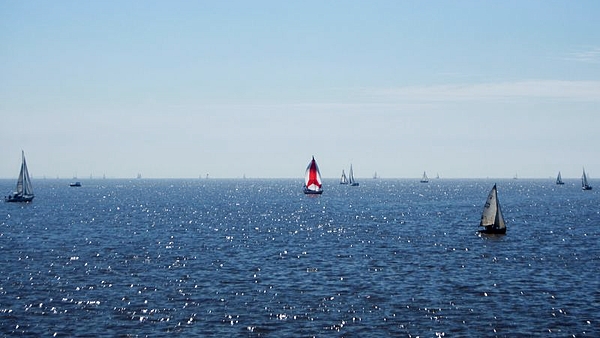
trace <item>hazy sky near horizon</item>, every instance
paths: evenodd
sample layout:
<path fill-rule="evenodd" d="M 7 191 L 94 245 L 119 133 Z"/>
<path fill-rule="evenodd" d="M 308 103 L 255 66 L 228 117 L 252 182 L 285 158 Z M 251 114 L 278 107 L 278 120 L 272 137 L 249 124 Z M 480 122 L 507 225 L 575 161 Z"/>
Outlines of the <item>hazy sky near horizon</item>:
<path fill-rule="evenodd" d="M 592 177 L 600 177 L 600 158 L 597 147 L 600 143 L 600 2 L 594 1 L 101 1 L 4 1 L 0 2 L 0 178 L 17 178 L 22 148 L 33 177 L 134 177 L 138 172 L 148 178 L 239 177 L 303 177 L 306 166 L 314 154 L 324 177 L 338 177 L 352 162 L 357 177 L 371 177 L 376 170 L 381 177 L 420 177 L 423 171 L 443 177 L 551 177 L 560 170 L 564 177 L 580 177 L 583 165 Z"/>

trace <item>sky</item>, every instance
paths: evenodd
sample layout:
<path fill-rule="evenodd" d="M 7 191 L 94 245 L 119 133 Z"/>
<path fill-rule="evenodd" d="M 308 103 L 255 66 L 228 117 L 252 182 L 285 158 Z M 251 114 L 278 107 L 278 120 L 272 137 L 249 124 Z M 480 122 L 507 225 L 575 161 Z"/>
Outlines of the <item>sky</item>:
<path fill-rule="evenodd" d="M 383 178 L 420 178 L 423 172 L 445 178 L 548 178 L 561 171 L 563 177 L 580 177 L 583 166 L 592 178 L 600 176 L 600 28 L 599 1 L 277 1 L 0 1 L 0 178 L 17 178 L 22 149 L 26 154 L 30 174 L 35 178 L 107 177 L 132 179 L 139 173 L 145 178 L 240 178 L 301 178 L 313 155 L 325 179 L 338 177 L 352 164 L 356 177 L 369 178 L 376 172 Z"/>

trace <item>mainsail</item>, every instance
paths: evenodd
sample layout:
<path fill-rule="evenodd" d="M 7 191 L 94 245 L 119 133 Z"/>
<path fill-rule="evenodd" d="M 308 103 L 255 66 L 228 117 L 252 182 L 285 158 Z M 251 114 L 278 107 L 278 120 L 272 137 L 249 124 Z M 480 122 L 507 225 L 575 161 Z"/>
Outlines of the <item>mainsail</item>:
<path fill-rule="evenodd" d="M 423 175 L 420 181 L 422 183 L 428 183 L 429 181 L 429 180 L 427 176 L 425 170 L 423 174 Z"/>
<path fill-rule="evenodd" d="M 582 189 L 585 190 L 592 190 L 592 186 L 588 184 L 588 178 L 586 174 L 585 169 L 583 169 L 582 180 Z"/>
<path fill-rule="evenodd" d="M 320 172 L 316 162 L 313 156 L 311 161 L 307 167 L 305 174 L 305 187 L 304 192 L 308 194 L 318 194 L 322 193 L 322 185 Z"/>
<path fill-rule="evenodd" d="M 349 176 L 349 182 L 351 186 L 357 186 L 360 184 L 355 180 L 353 172 L 352 164 L 350 165 Z"/>
<path fill-rule="evenodd" d="M 12 195 L 8 196 L 5 200 L 9 202 L 27 202 L 33 200 L 34 196 L 33 189 L 26 162 L 23 150 L 22 153 L 22 162 L 18 179 L 17 181 L 16 190 Z"/>
<path fill-rule="evenodd" d="M 484 207 L 483 212 L 481 217 L 480 226 L 484 226 L 492 231 L 505 231 L 506 227 L 504 219 L 501 210 L 497 195 L 497 190 L 496 185 L 494 185 L 488 196 L 486 203 Z"/>
<path fill-rule="evenodd" d="M 562 179 L 560 171 L 559 170 L 556 180 L 556 184 L 559 185 L 563 185 L 564 183 Z"/>
<path fill-rule="evenodd" d="M 345 170 L 342 170 L 342 174 L 340 180 L 340 184 L 348 184 L 348 179 L 344 171 Z"/>

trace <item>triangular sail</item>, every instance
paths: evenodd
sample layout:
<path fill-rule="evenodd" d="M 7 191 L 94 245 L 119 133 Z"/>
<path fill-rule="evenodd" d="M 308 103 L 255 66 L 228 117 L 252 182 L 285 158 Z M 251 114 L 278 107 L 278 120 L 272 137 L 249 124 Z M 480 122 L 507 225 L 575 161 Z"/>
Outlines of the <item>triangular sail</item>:
<path fill-rule="evenodd" d="M 350 185 L 355 186 L 359 185 L 357 184 L 359 183 L 355 180 L 353 172 L 352 164 L 350 165 L 349 176 L 349 181 Z"/>
<path fill-rule="evenodd" d="M 420 182 L 425 183 L 427 183 L 429 181 L 425 171 L 424 171 L 423 175 L 420 181 Z"/>
<path fill-rule="evenodd" d="M 23 178 L 22 191 L 23 195 L 33 195 L 33 189 L 29 175 L 24 154 L 24 152 L 22 152 L 22 164 L 20 178 L 22 177 Z"/>
<path fill-rule="evenodd" d="M 341 174 L 340 184 L 348 184 L 348 179 L 343 169 L 342 171 L 342 176 Z"/>
<path fill-rule="evenodd" d="M 33 200 L 34 196 L 32 184 L 29 175 L 25 158 L 23 150 L 22 152 L 22 161 L 20 169 L 19 175 L 16 186 L 16 191 L 12 194 L 4 198 L 6 202 L 29 202 Z"/>
<path fill-rule="evenodd" d="M 494 228 L 501 229 L 506 227 L 505 223 L 497 196 L 497 189 L 495 184 L 489 194 L 482 213 L 480 224 L 480 226 L 490 227 L 491 226 Z"/>
<path fill-rule="evenodd" d="M 590 190 L 593 188 L 589 185 L 588 181 L 588 177 L 585 171 L 585 169 L 583 169 L 582 180 L 582 189 L 586 190 Z"/>
<path fill-rule="evenodd" d="M 305 177 L 305 188 L 310 191 L 316 192 L 321 191 L 322 184 L 320 172 L 314 157 L 313 157 L 306 170 Z"/>
<path fill-rule="evenodd" d="M 24 153 L 22 150 L 22 162 L 19 175 L 17 182 L 16 188 L 15 195 L 20 196 L 24 196 L 33 195 L 33 190 L 26 163 Z"/>
<path fill-rule="evenodd" d="M 26 173 L 25 170 L 26 166 L 24 161 L 22 161 L 20 171 L 17 182 L 16 189 L 15 193 L 18 195 L 22 195 L 24 191 L 25 178 L 24 178 Z"/>
<path fill-rule="evenodd" d="M 563 180 L 562 179 L 560 171 L 559 170 L 556 180 L 556 184 L 560 184 L 558 185 L 564 184 Z"/>

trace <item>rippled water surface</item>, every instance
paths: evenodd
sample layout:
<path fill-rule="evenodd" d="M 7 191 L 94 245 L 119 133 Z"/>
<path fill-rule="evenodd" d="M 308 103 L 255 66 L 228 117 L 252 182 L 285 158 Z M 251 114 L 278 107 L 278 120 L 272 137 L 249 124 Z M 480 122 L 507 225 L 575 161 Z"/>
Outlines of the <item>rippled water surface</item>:
<path fill-rule="evenodd" d="M 575 180 L 558 187 L 550 180 L 432 180 L 428 185 L 409 180 L 367 180 L 358 187 L 341 186 L 327 179 L 323 196 L 304 196 L 299 180 L 203 180 L 88 180 L 79 188 L 71 188 L 65 180 L 35 180 L 36 199 L 30 204 L 0 203 L 0 334 L 32 336 L 243 336 L 248 337 L 371 336 L 555 336 L 600 337 L 600 193 L 596 190 L 582 192 Z M 475 232 L 487 194 L 494 183 L 498 183 L 499 198 L 508 224 L 507 235 L 481 237 Z M 13 180 L 1 180 L 0 189 L 6 194 L 13 189 Z"/>

